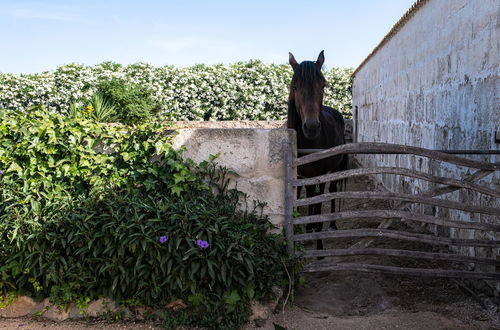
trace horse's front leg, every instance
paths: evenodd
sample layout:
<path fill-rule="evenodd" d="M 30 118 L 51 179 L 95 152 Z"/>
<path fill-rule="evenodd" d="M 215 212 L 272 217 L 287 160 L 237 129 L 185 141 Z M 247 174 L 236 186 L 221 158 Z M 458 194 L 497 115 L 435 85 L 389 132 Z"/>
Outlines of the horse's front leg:
<path fill-rule="evenodd" d="M 324 193 L 325 184 L 321 184 L 319 185 L 314 185 L 306 186 L 306 193 L 307 197 L 313 197 Z M 313 231 L 318 232 L 322 231 L 323 223 L 320 222 L 316 223 L 306 224 L 306 232 L 311 232 Z M 316 203 L 318 204 L 309 205 L 309 210 L 308 215 L 316 215 L 321 214 L 322 203 Z M 323 244 L 321 240 L 317 240 L 317 249 L 323 249 Z"/>

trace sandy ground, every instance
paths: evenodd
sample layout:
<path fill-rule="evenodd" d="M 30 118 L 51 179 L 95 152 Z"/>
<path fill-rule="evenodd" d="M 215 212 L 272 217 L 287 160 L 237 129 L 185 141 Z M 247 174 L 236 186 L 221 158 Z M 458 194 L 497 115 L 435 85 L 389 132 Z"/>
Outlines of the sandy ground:
<path fill-rule="evenodd" d="M 436 330 L 453 329 L 476 329 L 474 326 L 461 324 L 457 321 L 436 313 L 428 312 L 406 313 L 386 313 L 378 315 L 367 316 L 343 317 L 338 317 L 299 310 L 278 315 L 269 320 L 264 327 L 258 328 L 249 326 L 245 329 L 256 329 L 275 330 L 274 323 L 283 326 L 290 330 L 314 329 L 319 330 L 341 330 L 364 329 L 368 330 L 397 329 L 413 330 L 422 329 L 432 329 Z"/>
<path fill-rule="evenodd" d="M 154 329 L 163 329 L 160 325 L 160 323 L 150 322 L 123 322 L 109 323 L 105 321 L 94 321 L 90 322 L 82 321 L 71 321 L 55 322 L 37 318 L 19 318 L 17 319 L 0 319 L 0 329 L 18 329 L 26 330 L 49 329 L 70 330 L 93 329 L 101 329 L 109 330 L 113 329 L 122 330 L 130 330 L 135 329 L 139 330 Z"/>
<path fill-rule="evenodd" d="M 289 310 L 284 313 L 275 314 L 268 320 L 264 326 L 259 328 L 252 324 L 247 325 L 244 330 L 256 329 L 275 330 L 275 323 L 290 330 L 295 329 L 326 329 L 346 330 L 355 329 L 405 329 L 409 330 L 414 329 L 480 329 L 481 327 L 463 324 L 458 321 L 436 313 L 428 312 L 406 313 L 386 313 L 372 316 L 338 317 L 307 311 L 298 308 L 293 311 Z M 0 329 L 21 329 L 25 330 L 48 329 L 66 329 L 70 330 L 93 329 L 100 329 L 104 330 L 119 329 L 127 330 L 136 329 L 140 330 L 151 329 L 162 329 L 161 324 L 157 322 L 126 322 L 108 323 L 104 321 L 89 322 L 79 321 L 65 321 L 58 323 L 50 321 L 38 320 L 34 318 L 23 318 L 19 319 L 6 319 L 0 320 Z"/>

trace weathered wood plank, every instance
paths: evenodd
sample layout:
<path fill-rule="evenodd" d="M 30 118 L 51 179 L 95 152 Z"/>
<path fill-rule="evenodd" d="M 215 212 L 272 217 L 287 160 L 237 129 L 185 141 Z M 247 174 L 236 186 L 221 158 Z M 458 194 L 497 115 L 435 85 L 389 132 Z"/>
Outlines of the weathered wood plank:
<path fill-rule="evenodd" d="M 438 196 L 453 192 L 460 189 L 459 187 L 447 186 L 449 187 L 441 187 L 433 189 L 429 191 L 422 192 L 421 195 L 425 195 L 435 197 L 433 196 Z M 478 181 L 482 179 L 495 172 L 496 171 L 486 170 L 479 170 L 474 173 L 466 176 L 461 180 L 463 181 L 473 183 L 474 181 Z M 496 163 L 496 164 L 500 164 L 500 163 Z"/>
<path fill-rule="evenodd" d="M 337 230 L 294 235 L 292 240 L 297 241 L 320 240 L 331 238 L 344 238 L 367 237 L 378 237 L 412 241 L 435 245 L 475 246 L 488 247 L 500 247 L 500 240 L 459 239 L 420 234 L 397 231 L 385 229 L 350 229 L 348 230 Z"/>
<path fill-rule="evenodd" d="M 298 217 L 293 219 L 293 224 L 303 224 L 357 219 L 372 219 L 375 221 L 380 221 L 380 219 L 400 219 L 403 221 L 410 220 L 430 224 L 463 229 L 473 229 L 487 231 L 493 231 L 500 232 L 500 224 L 493 224 L 470 221 L 472 222 L 452 220 L 429 215 L 414 213 L 406 211 L 390 210 L 368 210 L 364 211 L 345 211 L 326 214 Z"/>
<path fill-rule="evenodd" d="M 297 200 L 294 202 L 294 206 L 304 206 L 329 201 L 335 198 L 369 199 L 382 200 L 392 200 L 426 204 L 443 207 L 465 211 L 500 216 L 500 209 L 491 207 L 476 206 L 458 202 L 432 198 L 418 195 L 413 195 L 398 193 L 375 192 L 361 191 L 357 191 L 353 192 L 334 192 L 307 198 Z"/>
<path fill-rule="evenodd" d="M 459 188 L 464 188 L 479 192 L 488 195 L 500 198 L 500 191 L 494 190 L 484 186 L 465 181 L 444 177 L 431 175 L 423 172 L 404 168 L 390 167 L 379 167 L 377 168 L 362 168 L 338 172 L 328 174 L 312 178 L 300 179 L 292 181 L 294 186 L 301 186 L 317 184 L 360 176 L 382 174 L 392 174 L 406 176 L 424 180 L 439 184 L 442 184 Z"/>
<path fill-rule="evenodd" d="M 482 279 L 499 280 L 500 278 L 500 273 L 479 272 L 475 272 L 459 270 L 428 269 L 416 268 L 404 268 L 400 267 L 350 263 L 334 264 L 336 263 L 326 264 L 309 264 L 305 266 L 303 271 L 308 272 L 337 271 L 362 272 L 385 274 L 392 274 L 412 276 L 433 277 L 456 278 Z"/>
<path fill-rule="evenodd" d="M 295 250 L 292 237 L 293 237 L 294 226 L 292 222 L 293 218 L 292 216 L 293 210 L 293 198 L 294 200 L 292 183 L 293 177 L 292 178 L 293 173 L 292 171 L 293 153 L 292 146 L 291 142 L 284 142 L 283 145 L 285 156 L 284 154 L 285 168 L 285 229 L 285 233 L 287 240 L 287 251 L 289 256 L 293 258 Z"/>
<path fill-rule="evenodd" d="M 432 151 L 440 152 L 448 154 L 467 155 L 500 155 L 500 150 L 470 150 L 458 149 L 452 150 L 436 149 L 432 149 Z M 300 155 L 306 155 L 326 150 L 327 149 L 297 149 L 297 153 Z M 366 151 L 358 153 L 362 154 L 401 154 L 398 152 L 379 152 Z"/>
<path fill-rule="evenodd" d="M 353 143 L 345 144 L 332 148 L 305 156 L 298 158 L 294 161 L 294 166 L 298 166 L 314 162 L 326 158 L 341 154 L 361 152 L 392 152 L 404 154 L 410 154 L 429 158 L 468 167 L 487 170 L 500 170 L 500 164 L 494 164 L 487 162 L 476 161 L 440 152 L 412 146 L 408 146 L 396 144 L 380 143 L 372 143 L 364 142 L 362 143 Z"/>
<path fill-rule="evenodd" d="M 419 259 L 437 260 L 454 261 L 468 263 L 477 263 L 493 265 L 500 265 L 500 260 L 468 256 L 446 253 L 425 252 L 393 249 L 384 249 L 371 248 L 367 249 L 338 249 L 310 250 L 302 251 L 295 253 L 299 257 L 307 258 L 324 257 L 341 257 L 365 255 L 387 256 L 394 257 L 416 258 Z"/>

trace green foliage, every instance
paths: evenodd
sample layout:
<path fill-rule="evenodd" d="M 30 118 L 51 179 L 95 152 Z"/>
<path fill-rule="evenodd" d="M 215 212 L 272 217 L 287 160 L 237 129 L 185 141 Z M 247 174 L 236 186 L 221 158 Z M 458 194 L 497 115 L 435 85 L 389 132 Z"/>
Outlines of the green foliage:
<path fill-rule="evenodd" d="M 137 84 L 128 83 L 122 80 L 114 79 L 113 80 L 102 82 L 97 88 L 99 92 L 95 95 L 102 95 L 102 98 L 112 106 L 114 111 L 114 107 L 116 107 L 116 115 L 118 121 L 127 124 L 135 124 L 144 122 L 150 119 L 154 115 L 159 112 L 160 108 L 159 103 L 152 98 L 153 95 L 151 91 Z"/>
<path fill-rule="evenodd" d="M 71 119 L 77 119 L 83 117 L 84 109 L 83 111 L 83 106 L 81 102 L 74 102 L 72 103 L 71 103 L 68 109 L 67 114 Z"/>
<path fill-rule="evenodd" d="M 9 292 L 5 294 L 0 294 L 0 309 L 6 308 L 8 306 L 13 303 L 17 296 L 14 292 Z"/>
<path fill-rule="evenodd" d="M 94 120 L 100 122 L 109 122 L 116 121 L 116 109 L 114 105 L 100 93 L 97 91 L 87 103 L 88 104 L 84 107 L 82 102 L 75 102 L 70 105 L 67 114 L 72 119 L 81 119 L 85 118 Z"/>
<path fill-rule="evenodd" d="M 199 317 L 188 322 L 221 322 L 220 329 L 226 324 L 240 324 L 248 313 L 250 300 L 262 299 L 269 295 L 271 285 L 284 283 L 286 277 L 281 261 L 286 254 L 280 236 L 267 233 L 272 225 L 257 212 L 240 211 L 239 204 L 243 197 L 241 192 L 228 188 L 227 171 L 209 161 L 198 164 L 183 160 L 180 153 L 172 149 L 166 127 L 156 124 L 137 126 L 107 125 L 84 118 L 73 119 L 38 108 L 27 112 L 1 111 L 0 137 L 0 226 L 0 295 L 11 291 L 26 292 L 38 298 L 49 296 L 52 301 L 63 306 L 75 300 L 84 308 L 89 301 L 101 297 L 107 297 L 127 303 L 132 301 L 151 306 L 164 306 L 177 298 L 189 302 L 189 310 Z M 197 245 L 198 239 L 209 243 L 207 248 Z"/>
<path fill-rule="evenodd" d="M 84 315 L 87 313 L 88 307 L 91 301 L 90 297 L 79 297 L 75 299 L 77 307 L 79 313 Z"/>
<path fill-rule="evenodd" d="M 224 330 L 240 329 L 247 321 L 251 314 L 250 306 L 246 303 L 240 303 L 232 305 L 223 302 L 219 302 L 216 304 L 212 304 L 210 308 L 184 309 L 176 311 L 169 310 L 165 310 L 161 316 L 164 321 L 163 324 L 167 329 L 176 329 L 180 326 L 193 326 L 202 327 L 203 329 Z"/>
<path fill-rule="evenodd" d="M 90 103 L 87 107 L 87 112 L 90 116 L 93 119 L 100 122 L 108 122 L 115 121 L 116 115 L 116 108 L 114 104 L 108 99 L 103 95 L 97 91 L 93 96 Z"/>

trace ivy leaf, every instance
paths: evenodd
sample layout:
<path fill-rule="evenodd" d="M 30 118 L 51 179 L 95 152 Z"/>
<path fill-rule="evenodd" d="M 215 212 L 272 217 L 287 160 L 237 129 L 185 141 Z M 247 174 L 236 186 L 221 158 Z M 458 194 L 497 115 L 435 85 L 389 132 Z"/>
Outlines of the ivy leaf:
<path fill-rule="evenodd" d="M 124 161 L 128 161 L 131 157 L 131 155 L 130 154 L 126 152 L 123 152 L 119 154 L 122 156 L 122 157 Z"/>
<path fill-rule="evenodd" d="M 237 291 L 235 290 L 233 290 L 230 294 L 226 294 L 225 301 L 227 304 L 232 305 L 236 305 L 241 299 L 241 298 Z"/>
<path fill-rule="evenodd" d="M 177 186 L 177 184 L 184 181 L 185 180 L 185 176 L 182 174 L 177 173 L 175 174 L 174 175 L 174 182 Z"/>
<path fill-rule="evenodd" d="M 183 188 L 179 186 L 175 186 L 171 187 L 171 189 L 172 193 L 178 196 L 180 196 L 180 195 L 183 190 Z"/>
<path fill-rule="evenodd" d="M 16 163 L 14 162 L 12 162 L 6 171 L 7 172 L 17 172 L 18 176 L 22 176 L 23 172 L 23 168 Z"/>

